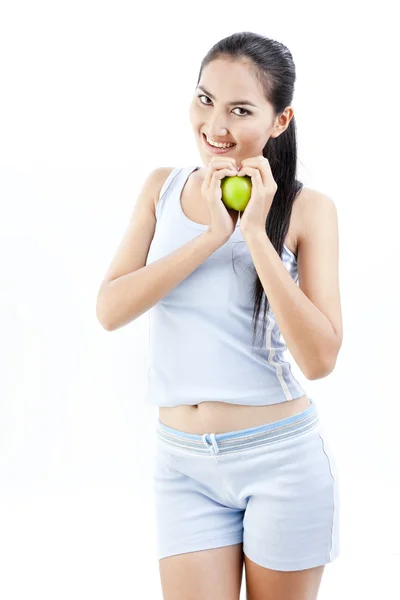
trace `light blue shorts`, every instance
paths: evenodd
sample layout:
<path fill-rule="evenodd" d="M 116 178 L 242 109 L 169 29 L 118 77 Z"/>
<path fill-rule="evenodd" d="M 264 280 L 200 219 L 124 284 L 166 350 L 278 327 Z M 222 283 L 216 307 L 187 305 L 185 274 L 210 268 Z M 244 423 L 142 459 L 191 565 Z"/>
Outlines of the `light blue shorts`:
<path fill-rule="evenodd" d="M 153 481 L 154 486 L 159 559 L 173 555 L 243 543 L 243 551 L 252 561 L 267 568 L 284 571 L 306 569 L 331 562 L 339 555 L 339 485 L 335 461 L 318 415 L 315 402 L 310 398 L 310 406 L 299 414 L 260 426 L 219 434 L 209 433 L 202 435 L 185 433 L 157 422 L 157 450 Z"/>

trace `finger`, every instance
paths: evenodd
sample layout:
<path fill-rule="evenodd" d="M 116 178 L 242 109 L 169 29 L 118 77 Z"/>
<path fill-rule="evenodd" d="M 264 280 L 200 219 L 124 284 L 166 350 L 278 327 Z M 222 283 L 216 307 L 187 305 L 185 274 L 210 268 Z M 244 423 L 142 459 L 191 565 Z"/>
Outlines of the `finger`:
<path fill-rule="evenodd" d="M 208 188 L 209 185 L 211 180 L 212 172 L 209 168 L 206 173 L 206 175 L 203 181 L 202 188 Z"/>
<path fill-rule="evenodd" d="M 225 169 L 220 169 L 213 172 L 212 177 L 212 181 L 219 181 L 228 176 L 235 176 L 237 173 L 237 171 L 231 168 L 223 168 Z"/>
<path fill-rule="evenodd" d="M 246 166 L 239 171 L 237 175 L 242 176 L 247 175 L 251 177 L 252 185 L 257 186 L 261 186 L 263 185 L 263 181 L 262 176 L 259 170 L 259 169 L 247 166 Z"/>
<path fill-rule="evenodd" d="M 244 159 L 247 160 L 251 160 L 250 164 L 246 164 L 244 160 L 243 166 L 242 164 L 242 169 L 248 166 L 248 167 L 258 169 L 261 175 L 261 179 L 263 183 L 263 185 L 267 185 L 267 182 L 273 178 L 271 167 L 269 162 L 267 158 L 258 156 L 251 159 Z"/>
<path fill-rule="evenodd" d="M 247 166 L 243 166 L 239 171 L 237 175 L 239 176 L 243 176 L 247 175 L 251 177 L 252 177 L 256 174 L 254 173 L 257 172 L 259 173 L 258 169 L 256 169 L 253 167 Z"/>
<path fill-rule="evenodd" d="M 220 188 L 221 184 L 221 180 L 225 177 L 233 176 L 237 174 L 230 168 L 226 168 L 216 171 L 214 171 L 212 175 L 210 184 L 210 188 L 214 192 L 218 190 Z"/>
<path fill-rule="evenodd" d="M 258 169 L 260 172 L 262 182 L 265 187 L 269 181 L 274 178 L 273 177 L 272 172 L 269 161 L 265 158 L 262 161 L 261 159 Z"/>
<path fill-rule="evenodd" d="M 220 172 L 221 170 L 228 169 L 229 171 L 229 176 L 236 176 L 237 174 L 237 168 L 228 163 L 229 164 L 225 163 L 218 164 L 220 163 L 216 163 L 212 165 L 210 165 L 204 181 L 204 185 L 207 187 L 210 185 L 211 179 L 214 173 L 216 172 Z M 227 175 L 223 175 L 221 178 L 226 176 Z"/>
<path fill-rule="evenodd" d="M 217 164 L 211 167 L 210 170 L 212 172 L 217 171 L 221 169 L 228 168 L 235 171 L 235 174 L 239 173 L 238 172 L 238 170 L 236 166 L 231 163 L 224 163 L 226 164 L 220 163 L 222 164 L 217 163 Z"/>
<path fill-rule="evenodd" d="M 213 156 L 211 159 L 209 164 L 210 166 L 215 164 L 218 163 L 222 164 L 226 164 L 226 162 L 229 162 L 236 166 L 236 159 L 233 157 L 229 157 Z"/>

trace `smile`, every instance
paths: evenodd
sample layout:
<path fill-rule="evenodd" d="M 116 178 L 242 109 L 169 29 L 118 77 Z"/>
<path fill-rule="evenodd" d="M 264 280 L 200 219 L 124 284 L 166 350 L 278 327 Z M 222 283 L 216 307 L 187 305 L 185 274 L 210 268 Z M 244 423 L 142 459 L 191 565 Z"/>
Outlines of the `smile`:
<path fill-rule="evenodd" d="M 208 150 L 214 154 L 222 154 L 226 153 L 235 148 L 236 144 L 233 145 L 226 148 L 222 148 L 214 146 L 208 143 L 206 135 L 204 133 L 202 134 L 203 140 Z"/>

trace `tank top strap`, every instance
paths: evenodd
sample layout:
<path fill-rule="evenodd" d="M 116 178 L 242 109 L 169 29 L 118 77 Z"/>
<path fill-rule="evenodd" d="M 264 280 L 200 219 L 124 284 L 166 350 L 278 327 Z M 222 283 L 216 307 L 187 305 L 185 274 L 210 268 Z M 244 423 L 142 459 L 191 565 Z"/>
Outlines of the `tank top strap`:
<path fill-rule="evenodd" d="M 179 200 L 181 190 L 190 173 L 199 168 L 198 166 L 190 166 L 188 167 L 175 167 L 168 176 L 161 189 L 158 201 L 156 207 L 156 217 L 159 218 L 162 213 L 170 191 L 179 191 L 173 195 Z"/>

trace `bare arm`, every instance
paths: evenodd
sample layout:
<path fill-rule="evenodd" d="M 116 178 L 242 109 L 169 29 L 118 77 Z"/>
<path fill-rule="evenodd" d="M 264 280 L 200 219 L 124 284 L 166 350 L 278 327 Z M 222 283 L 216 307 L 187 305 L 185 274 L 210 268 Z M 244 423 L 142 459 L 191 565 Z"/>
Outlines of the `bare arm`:
<path fill-rule="evenodd" d="M 125 325 L 139 317 L 167 295 L 223 244 L 224 240 L 218 239 L 208 230 L 207 230 L 170 254 L 133 272 L 126 274 L 106 283 L 99 292 L 97 315 L 99 321 L 107 331 L 113 331 Z"/>

